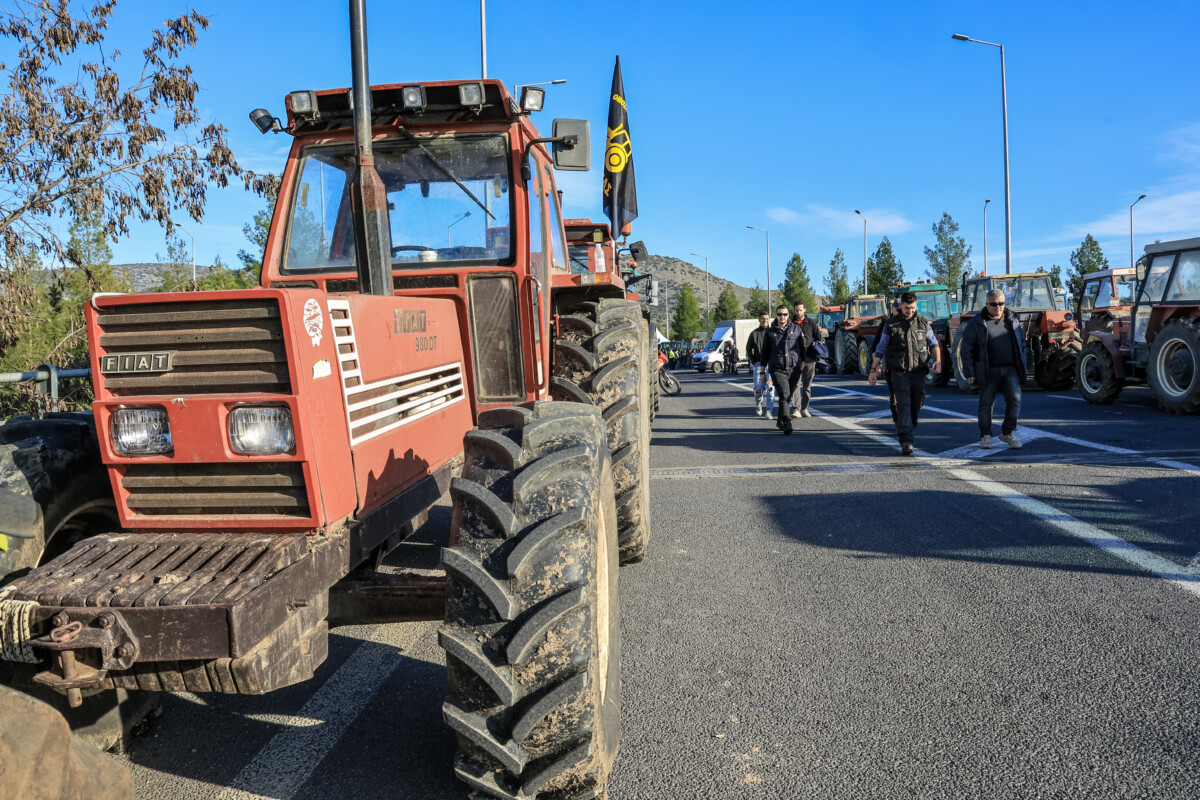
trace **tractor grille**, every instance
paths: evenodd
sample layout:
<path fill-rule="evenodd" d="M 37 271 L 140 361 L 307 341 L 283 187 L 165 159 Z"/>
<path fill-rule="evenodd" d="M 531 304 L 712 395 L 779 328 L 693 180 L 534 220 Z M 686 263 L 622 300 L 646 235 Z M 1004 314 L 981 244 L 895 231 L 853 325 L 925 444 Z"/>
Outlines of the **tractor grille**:
<path fill-rule="evenodd" d="M 310 511 L 302 465 L 298 462 L 246 462 L 211 464 L 130 464 L 122 467 L 121 484 L 128 493 L 125 501 L 132 515 L 144 517 L 194 516 L 218 517 L 223 516 L 250 519 L 309 518 Z"/>
<path fill-rule="evenodd" d="M 115 307 L 98 314 L 100 348 L 106 355 L 171 352 L 171 369 L 167 372 L 102 375 L 104 389 L 113 395 L 123 397 L 169 394 L 195 395 L 200 394 L 290 393 L 290 380 L 278 300 L 152 303 Z"/>

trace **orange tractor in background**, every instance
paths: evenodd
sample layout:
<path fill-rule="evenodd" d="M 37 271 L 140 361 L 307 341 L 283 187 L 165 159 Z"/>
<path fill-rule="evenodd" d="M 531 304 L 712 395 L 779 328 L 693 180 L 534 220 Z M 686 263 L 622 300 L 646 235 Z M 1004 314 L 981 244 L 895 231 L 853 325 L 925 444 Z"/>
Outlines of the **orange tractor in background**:
<path fill-rule="evenodd" d="M 457 775 L 470 786 L 493 797 L 602 797 L 620 737 L 620 638 L 617 566 L 643 559 L 649 540 L 650 349 L 643 312 L 614 272 L 574 271 L 555 184 L 555 169 L 587 169 L 590 150 L 587 122 L 555 119 L 552 137 L 542 137 L 529 116 L 542 107 L 543 90 L 528 86 L 516 101 L 498 79 L 368 86 L 365 57 L 365 11 L 352 2 L 353 88 L 288 94 L 284 122 L 259 108 L 250 117 L 260 129 L 293 136 L 264 253 L 261 286 L 252 290 L 95 297 L 86 312 L 95 391 L 94 422 L 70 434 L 88 451 L 55 474 L 25 475 L 31 534 L 0 556 L 0 642 L 6 682 L 50 687 L 77 706 L 82 692 L 120 687 L 145 691 L 263 693 L 310 678 L 327 653 L 330 626 L 438 618 L 448 671 L 443 718 L 458 739 Z M 439 574 L 376 571 L 384 556 L 427 519 L 427 511 L 448 490 L 454 506 Z M 106 480 L 72 493 L 74 476 L 94 473 Z"/>
<path fill-rule="evenodd" d="M 1040 387 L 1049 390 L 1069 387 L 1074 380 L 1077 356 L 1082 348 L 1074 314 L 1057 306 L 1049 273 L 1036 272 L 963 278 L 961 293 L 961 314 L 951 319 L 952 359 L 955 380 L 961 391 L 978 391 L 977 387 L 969 386 L 963 373 L 959 329 L 967 320 L 983 311 L 989 291 L 998 290 L 1004 292 L 1007 307 L 1021 323 L 1025 336 L 1026 372 L 1033 376 Z"/>
<path fill-rule="evenodd" d="M 1133 308 L 1137 281 L 1135 267 L 1124 267 L 1093 272 L 1085 275 L 1079 294 L 1075 299 L 1075 312 L 1084 347 L 1092 331 L 1111 333 L 1115 322 L 1130 317 Z"/>
<path fill-rule="evenodd" d="M 872 353 L 885 322 L 890 314 L 891 301 L 885 295 L 861 295 L 848 298 L 844 318 L 834 326 L 834 362 L 837 373 L 866 375 L 869 371 Z"/>
<path fill-rule="evenodd" d="M 1149 384 L 1160 407 L 1171 413 L 1190 414 L 1200 412 L 1200 238 L 1148 244 L 1136 268 L 1137 285 L 1136 298 L 1131 315 L 1114 317 L 1111 331 L 1092 330 L 1077 367 L 1077 384 L 1082 397 L 1090 403 L 1107 404 L 1113 402 L 1126 384 L 1144 382 Z"/>

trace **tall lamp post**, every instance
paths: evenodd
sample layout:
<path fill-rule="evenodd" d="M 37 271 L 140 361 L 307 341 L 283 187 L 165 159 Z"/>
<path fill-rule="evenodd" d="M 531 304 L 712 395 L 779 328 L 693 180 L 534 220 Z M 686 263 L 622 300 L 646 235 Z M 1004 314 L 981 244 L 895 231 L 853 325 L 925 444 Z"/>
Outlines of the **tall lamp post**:
<path fill-rule="evenodd" d="M 767 290 L 768 310 L 771 311 L 771 287 L 770 268 L 769 245 L 769 231 L 748 224 L 746 228 L 762 231 L 766 236 L 766 260 Z"/>
<path fill-rule="evenodd" d="M 983 218 L 984 264 L 983 275 L 987 276 L 988 272 L 987 257 L 987 207 L 991 200 L 986 198 L 983 210 Z"/>
<path fill-rule="evenodd" d="M 1131 260 L 1130 267 L 1135 268 L 1134 232 L 1133 225 L 1133 208 L 1140 200 L 1145 198 L 1148 195 L 1142 194 L 1130 205 L 1130 256 Z"/>
<path fill-rule="evenodd" d="M 868 265 L 867 248 L 867 219 L 860 210 L 855 209 L 855 213 L 863 218 L 864 228 L 863 248 L 864 254 L 864 269 L 863 294 L 868 294 L 868 284 L 867 280 L 868 276 L 867 263 Z"/>
<path fill-rule="evenodd" d="M 706 285 L 706 318 L 707 322 L 706 339 L 710 336 L 712 331 L 711 324 L 711 309 L 709 289 L 709 278 L 708 257 L 703 255 L 692 252 L 691 255 L 703 258 L 705 259 Z"/>
<path fill-rule="evenodd" d="M 447 227 L 447 248 L 451 248 L 450 230 L 451 228 L 471 215 L 471 211 L 466 211 L 463 215 L 451 223 Z"/>
<path fill-rule="evenodd" d="M 1005 200 L 1006 250 L 1006 274 L 1011 274 L 1011 208 L 1008 141 L 1006 87 L 1004 45 L 975 39 L 961 34 L 955 34 L 951 37 L 956 40 L 978 43 L 1000 48 L 1003 136 Z"/>
<path fill-rule="evenodd" d="M 197 282 L 195 257 L 194 236 L 180 225 L 174 225 L 177 228 L 188 235 L 191 240 L 192 277 L 193 285 Z"/>

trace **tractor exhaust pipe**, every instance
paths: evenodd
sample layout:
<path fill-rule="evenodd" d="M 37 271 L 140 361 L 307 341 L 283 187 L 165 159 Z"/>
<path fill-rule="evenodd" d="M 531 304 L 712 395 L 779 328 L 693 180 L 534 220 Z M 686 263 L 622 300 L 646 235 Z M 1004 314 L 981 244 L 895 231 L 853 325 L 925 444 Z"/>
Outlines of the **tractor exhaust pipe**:
<path fill-rule="evenodd" d="M 386 190 L 375 167 L 372 140 L 372 102 L 368 71 L 365 0 L 349 0 L 351 39 L 353 121 L 356 141 L 357 161 L 351 189 L 351 204 L 354 222 L 357 266 L 361 293 L 382 296 L 392 296 L 390 223 Z"/>

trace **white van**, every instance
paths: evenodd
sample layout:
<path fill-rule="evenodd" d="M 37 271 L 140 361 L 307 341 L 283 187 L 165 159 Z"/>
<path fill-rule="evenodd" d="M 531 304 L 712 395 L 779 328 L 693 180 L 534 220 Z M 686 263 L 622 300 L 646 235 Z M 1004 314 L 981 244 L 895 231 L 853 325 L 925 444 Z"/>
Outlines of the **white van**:
<path fill-rule="evenodd" d="M 702 350 L 693 356 L 693 368 L 700 372 L 707 371 L 718 374 L 724 372 L 724 359 L 723 350 L 725 342 L 735 342 L 739 355 L 738 368 L 747 366 L 746 349 L 750 332 L 758 327 L 758 321 L 754 319 L 742 319 L 738 320 L 724 320 L 717 323 L 714 330 L 713 337 Z"/>

